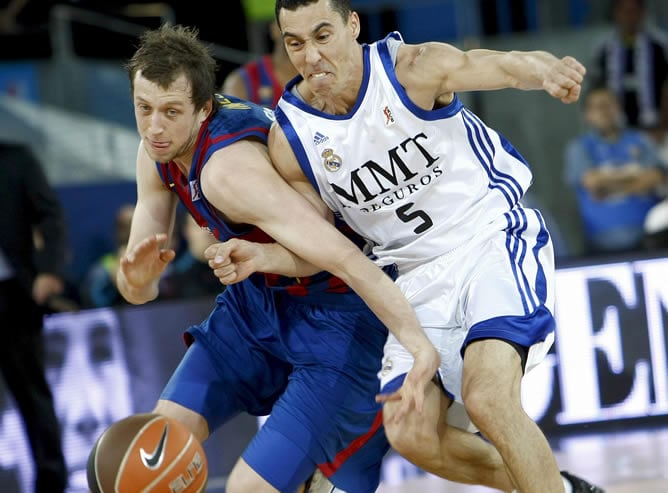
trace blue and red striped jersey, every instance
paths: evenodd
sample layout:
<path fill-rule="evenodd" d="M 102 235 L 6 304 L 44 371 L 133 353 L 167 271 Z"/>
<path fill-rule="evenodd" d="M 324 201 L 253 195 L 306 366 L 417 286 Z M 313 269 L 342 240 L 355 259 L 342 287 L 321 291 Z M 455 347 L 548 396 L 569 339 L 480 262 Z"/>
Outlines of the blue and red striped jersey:
<path fill-rule="evenodd" d="M 178 195 L 179 199 L 200 226 L 206 228 L 220 241 L 236 238 L 263 243 L 275 241 L 259 228 L 252 225 L 229 224 L 217 214 L 215 207 L 209 203 L 201 193 L 199 182 L 202 170 L 213 153 L 241 139 L 258 138 L 266 143 L 269 129 L 273 121 L 273 115 L 270 109 L 230 96 L 216 95 L 216 103 L 220 106 L 202 126 L 196 142 L 194 156 L 189 176 L 185 176 L 174 162 L 156 164 L 162 180 L 169 189 Z M 322 272 L 313 276 L 300 278 L 290 278 L 273 274 L 264 274 L 266 285 L 271 288 L 283 290 L 289 294 L 306 298 L 310 301 L 326 302 L 331 295 L 352 294 L 352 290 L 341 280 L 327 272 Z M 338 228 L 362 248 L 365 242 L 341 221 Z"/>

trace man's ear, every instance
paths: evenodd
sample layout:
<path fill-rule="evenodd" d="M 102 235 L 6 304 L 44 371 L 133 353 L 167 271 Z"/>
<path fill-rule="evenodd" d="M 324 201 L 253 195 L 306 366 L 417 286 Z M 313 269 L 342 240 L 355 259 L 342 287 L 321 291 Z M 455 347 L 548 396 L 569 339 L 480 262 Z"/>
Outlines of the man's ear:
<path fill-rule="evenodd" d="M 350 15 L 349 21 L 349 25 L 352 31 L 352 32 L 354 39 L 357 39 L 360 33 L 360 20 L 357 12 L 352 11 Z"/>
<path fill-rule="evenodd" d="M 206 104 L 204 106 L 201 111 L 202 111 L 203 119 L 203 120 L 199 122 L 201 126 L 211 113 L 213 106 L 213 98 L 210 98 Z"/>

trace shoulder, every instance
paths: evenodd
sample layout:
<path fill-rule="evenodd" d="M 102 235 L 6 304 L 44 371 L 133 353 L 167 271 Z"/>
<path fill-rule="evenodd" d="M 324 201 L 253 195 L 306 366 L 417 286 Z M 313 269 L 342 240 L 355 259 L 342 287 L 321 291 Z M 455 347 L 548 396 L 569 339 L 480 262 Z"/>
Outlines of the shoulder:
<path fill-rule="evenodd" d="M 451 63 L 460 61 L 456 56 L 462 52 L 452 45 L 441 42 L 426 42 L 418 44 L 403 44 L 400 48 L 397 54 L 397 70 L 431 69 L 436 65 L 445 66 Z"/>
<path fill-rule="evenodd" d="M 251 102 L 232 95 L 222 94 L 217 94 L 215 103 L 219 105 L 216 114 L 211 120 L 209 126 L 209 130 L 213 132 L 237 132 L 245 128 L 250 129 L 262 128 L 268 130 L 275 118 L 272 110 Z"/>

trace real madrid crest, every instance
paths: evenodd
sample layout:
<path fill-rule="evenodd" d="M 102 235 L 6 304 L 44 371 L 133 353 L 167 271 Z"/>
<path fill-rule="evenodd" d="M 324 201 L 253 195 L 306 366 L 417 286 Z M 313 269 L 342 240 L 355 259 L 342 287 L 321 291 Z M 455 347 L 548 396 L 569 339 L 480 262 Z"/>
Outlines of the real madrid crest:
<path fill-rule="evenodd" d="M 324 160 L 323 163 L 326 169 L 331 172 L 336 172 L 341 168 L 342 164 L 342 160 L 339 155 L 334 154 L 334 150 L 330 148 L 326 148 L 321 154 Z"/>

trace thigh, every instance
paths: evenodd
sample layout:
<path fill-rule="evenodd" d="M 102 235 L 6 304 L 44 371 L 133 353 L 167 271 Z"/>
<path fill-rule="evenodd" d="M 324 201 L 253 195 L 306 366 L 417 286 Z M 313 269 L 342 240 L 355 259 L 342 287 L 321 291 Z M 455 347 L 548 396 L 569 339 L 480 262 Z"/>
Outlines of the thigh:
<path fill-rule="evenodd" d="M 299 368 L 291 375 L 289 386 L 274 407 L 269 417 L 252 441 L 242 457 L 257 472 L 280 491 L 288 491 L 306 480 L 317 464 L 336 486 L 347 491 L 372 492 L 378 487 L 382 459 L 389 447 L 382 425 L 382 417 L 379 404 L 375 403 L 376 388 L 360 391 L 352 376 L 326 368 Z M 276 457 L 291 458 L 287 462 Z"/>
<path fill-rule="evenodd" d="M 520 385 L 523 374 L 521 363 L 521 357 L 515 347 L 502 340 L 496 339 L 485 339 L 472 342 L 467 348 L 464 357 L 462 390 L 465 396 L 475 392 L 483 392 L 488 395 L 498 396 L 505 401 L 520 401 Z"/>
<path fill-rule="evenodd" d="M 265 415 L 269 413 L 274 403 L 283 392 L 287 384 L 291 366 L 275 358 L 260 347 L 250 344 L 238 335 L 234 330 L 230 330 L 222 339 L 198 335 L 190 346 L 162 392 L 160 399 L 171 401 L 200 415 L 207 421 L 209 433 L 243 411 L 254 415 Z"/>
<path fill-rule="evenodd" d="M 204 442 L 210 435 L 207 421 L 202 415 L 195 411 L 171 400 L 159 399 L 152 412 L 164 416 L 174 419 L 187 427 L 200 442 Z"/>

